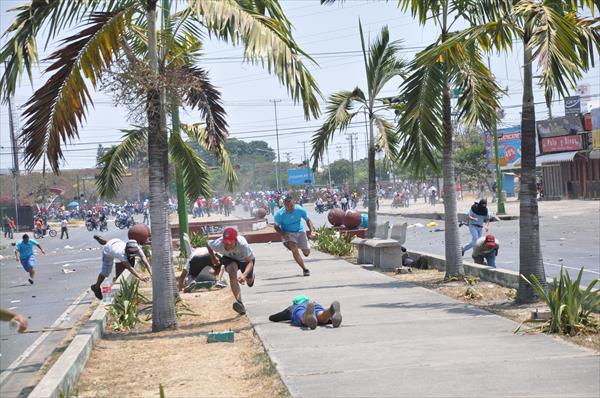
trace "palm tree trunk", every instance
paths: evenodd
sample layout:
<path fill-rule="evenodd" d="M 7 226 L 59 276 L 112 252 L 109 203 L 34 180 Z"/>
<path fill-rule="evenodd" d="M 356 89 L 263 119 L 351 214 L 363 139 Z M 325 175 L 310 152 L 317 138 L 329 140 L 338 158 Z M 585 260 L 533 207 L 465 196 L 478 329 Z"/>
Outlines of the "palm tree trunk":
<path fill-rule="evenodd" d="M 367 238 L 373 238 L 375 233 L 377 222 L 377 198 L 376 183 L 375 160 L 375 153 L 373 120 L 371 116 L 371 112 L 369 112 L 369 135 L 368 158 L 368 225 Z"/>
<path fill-rule="evenodd" d="M 519 220 L 520 233 L 519 252 L 520 274 L 529 278 L 533 274 L 545 286 L 546 280 L 540 244 L 538 211 L 535 168 L 536 167 L 535 110 L 533 93 L 532 60 L 532 53 L 528 46 L 529 38 L 526 34 L 523 41 L 524 51 L 524 84 L 521 129 L 522 150 L 521 159 L 520 219 Z M 517 293 L 517 301 L 521 303 L 530 303 L 538 300 L 535 290 L 521 278 Z"/>
<path fill-rule="evenodd" d="M 455 192 L 455 177 L 453 159 L 453 129 L 451 117 L 451 101 L 449 88 L 447 83 L 443 94 L 443 124 L 444 128 L 443 139 L 443 190 L 445 229 L 445 247 L 446 269 L 445 278 L 449 278 L 464 275 L 464 271 L 461 253 L 461 249 L 459 236 L 457 208 L 457 200 Z"/>
<path fill-rule="evenodd" d="M 176 326 L 175 304 L 172 289 L 174 282 L 173 270 L 169 254 L 170 246 L 167 212 L 168 195 L 166 190 L 167 178 L 165 163 L 168 158 L 168 152 L 167 133 L 162 118 L 163 107 L 159 87 L 148 88 L 147 96 L 148 138 L 150 203 L 152 238 L 152 264 L 153 276 L 152 280 L 153 296 L 153 310 L 152 327 L 153 331 L 159 331 Z M 148 60 L 153 72 L 158 76 L 158 58 L 156 38 L 156 6 L 157 0 L 147 0 L 146 7 L 148 26 Z"/>
<path fill-rule="evenodd" d="M 445 279 L 458 276 L 464 276 L 464 269 L 462 259 L 459 235 L 459 231 L 457 209 L 457 202 L 455 186 L 455 177 L 453 159 L 453 128 L 451 116 L 451 100 L 448 75 L 446 70 L 444 74 L 443 109 L 443 147 L 442 152 L 443 158 L 442 162 L 443 172 L 443 189 L 445 229 L 445 248 L 446 270 Z M 449 2 L 445 0 L 443 8 L 442 42 L 446 41 L 448 37 L 448 16 Z"/>

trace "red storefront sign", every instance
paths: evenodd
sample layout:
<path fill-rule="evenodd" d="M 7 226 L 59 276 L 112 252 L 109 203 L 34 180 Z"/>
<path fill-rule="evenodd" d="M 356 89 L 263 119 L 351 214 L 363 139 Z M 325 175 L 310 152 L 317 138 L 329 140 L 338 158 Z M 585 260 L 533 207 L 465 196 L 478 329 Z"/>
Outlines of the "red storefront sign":
<path fill-rule="evenodd" d="M 562 136 L 554 137 L 542 138 L 542 152 L 547 153 L 567 151 L 582 150 L 582 135 L 569 135 L 567 136 Z"/>

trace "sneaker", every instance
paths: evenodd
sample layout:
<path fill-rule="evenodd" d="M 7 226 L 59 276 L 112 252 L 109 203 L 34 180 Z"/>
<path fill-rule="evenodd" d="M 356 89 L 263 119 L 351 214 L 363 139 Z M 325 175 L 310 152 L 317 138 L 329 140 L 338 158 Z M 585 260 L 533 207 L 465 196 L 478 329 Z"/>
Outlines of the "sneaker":
<path fill-rule="evenodd" d="M 238 314 L 243 315 L 247 312 L 243 303 L 239 301 L 235 301 L 233 304 L 233 308 Z"/>
<path fill-rule="evenodd" d="M 103 296 L 100 288 L 95 285 L 91 285 L 91 289 L 95 295 L 97 299 L 102 300 L 103 298 Z"/>
<path fill-rule="evenodd" d="M 310 276 L 310 270 L 306 268 L 303 271 L 303 276 Z"/>
<path fill-rule="evenodd" d="M 337 301 L 335 301 L 330 305 L 329 309 L 331 322 L 332 322 L 333 328 L 335 328 L 339 327 L 342 321 L 342 315 L 340 309 L 340 303 Z"/>
<path fill-rule="evenodd" d="M 303 325 L 304 325 L 311 329 L 315 329 L 317 326 L 317 318 L 315 312 L 315 303 L 313 302 L 309 302 L 306 307 L 306 309 L 301 319 Z"/>
<path fill-rule="evenodd" d="M 196 282 L 195 281 L 191 281 L 189 284 L 184 287 L 183 292 L 185 293 L 189 293 L 194 290 L 196 286 Z"/>
<path fill-rule="evenodd" d="M 247 280 L 247 285 L 248 287 L 252 287 L 254 285 L 255 279 L 255 274 L 252 278 L 252 279 Z"/>
<path fill-rule="evenodd" d="M 33 285 L 34 284 L 34 280 L 31 278 L 28 279 L 28 280 L 31 285 Z"/>

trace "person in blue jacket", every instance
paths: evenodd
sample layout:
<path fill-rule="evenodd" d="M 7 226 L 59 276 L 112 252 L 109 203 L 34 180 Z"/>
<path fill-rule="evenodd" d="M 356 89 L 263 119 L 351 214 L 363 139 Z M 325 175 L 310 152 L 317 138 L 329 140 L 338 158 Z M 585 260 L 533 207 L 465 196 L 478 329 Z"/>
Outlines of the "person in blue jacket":
<path fill-rule="evenodd" d="M 482 199 L 474 203 L 468 213 L 468 218 L 467 225 L 472 238 L 471 241 L 462 248 L 462 256 L 467 251 L 473 248 L 478 239 L 482 236 L 484 227 L 487 233 L 489 223 L 491 219 L 491 215 L 487 207 L 487 199 Z"/>

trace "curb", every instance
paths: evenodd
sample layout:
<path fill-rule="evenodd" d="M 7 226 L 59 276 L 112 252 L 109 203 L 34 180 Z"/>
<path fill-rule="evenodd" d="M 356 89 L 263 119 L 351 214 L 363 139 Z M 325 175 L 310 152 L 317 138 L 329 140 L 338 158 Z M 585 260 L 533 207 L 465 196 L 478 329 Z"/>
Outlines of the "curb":
<path fill-rule="evenodd" d="M 106 325 L 107 313 L 104 305 L 101 302 L 89 319 L 76 335 L 63 353 L 35 387 L 28 397 L 33 398 L 64 397 L 68 396 L 77 383 L 80 375 L 90 356 L 95 343 L 98 338 L 102 337 Z M 122 278 L 129 280 L 132 275 L 125 269 L 113 285 L 113 292 L 119 288 L 115 289 L 115 285 L 119 285 Z"/>
<path fill-rule="evenodd" d="M 483 280 L 497 284 L 509 288 L 517 289 L 519 285 L 519 272 L 501 268 L 495 268 L 469 262 L 463 261 L 464 270 L 466 275 L 476 276 Z M 428 253 L 415 251 L 409 251 L 409 255 L 417 255 L 426 260 L 426 263 L 429 268 L 435 268 L 440 271 L 445 271 L 445 257 Z"/>
<path fill-rule="evenodd" d="M 377 212 L 378 215 L 387 216 L 398 216 L 408 218 L 415 218 L 435 220 L 444 220 L 445 217 L 444 213 L 439 213 L 435 212 L 431 213 L 405 213 L 383 212 Z M 494 215 L 490 222 L 501 221 L 518 220 L 520 216 L 516 215 Z M 458 213 L 458 219 L 467 219 L 467 214 L 465 213 Z M 366 214 L 368 212 L 360 212 Z"/>

